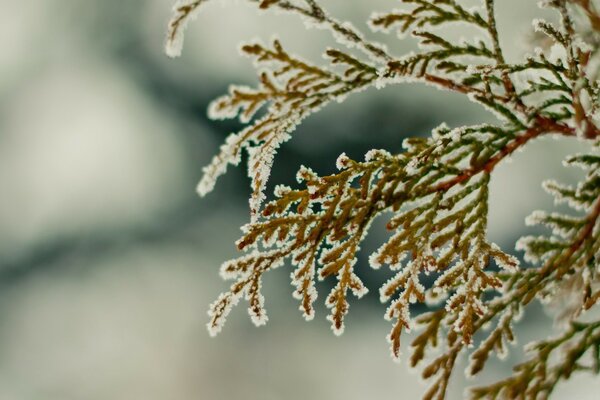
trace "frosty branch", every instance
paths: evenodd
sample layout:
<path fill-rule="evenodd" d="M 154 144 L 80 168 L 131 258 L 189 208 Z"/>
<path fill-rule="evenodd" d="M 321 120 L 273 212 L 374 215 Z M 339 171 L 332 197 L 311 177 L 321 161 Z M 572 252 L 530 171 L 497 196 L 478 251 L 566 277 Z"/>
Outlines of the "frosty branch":
<path fill-rule="evenodd" d="M 315 279 L 335 278 L 337 282 L 325 300 L 334 333 L 341 334 L 349 307 L 348 292 L 359 298 L 368 291 L 358 275 L 357 254 L 374 218 L 391 212 L 389 239 L 370 257 L 371 268 L 389 267 L 394 276 L 380 288 L 380 301 L 390 303 L 384 316 L 393 323 L 388 338 L 394 359 L 400 357 L 402 331 L 414 329 L 419 332 L 410 346 L 412 367 L 424 364 L 421 375 L 432 383 L 424 398 L 444 399 L 459 354 L 470 353 L 469 374 L 479 374 L 492 354 L 503 356 L 514 339 L 513 324 L 533 299 L 567 303 L 559 318 L 567 327 L 557 339 L 543 339 L 530 348 L 531 358 L 516 367 L 512 377 L 470 392 L 475 399 L 548 397 L 560 380 L 569 378 L 574 371 L 599 372 L 600 321 L 582 321 L 583 314 L 596 307 L 600 297 L 600 160 L 599 67 L 600 13 L 592 0 L 545 0 L 539 6 L 553 10 L 558 22 L 535 20 L 532 26 L 538 37 L 531 54 L 509 62 L 502 51 L 494 0 L 482 0 L 479 7 L 467 8 L 458 0 L 400 0 L 402 9 L 374 14 L 368 23 L 374 31 L 410 33 L 420 41 L 419 52 L 397 56 L 371 40 L 349 23 L 336 20 L 315 0 L 247 0 L 262 10 L 295 13 L 312 27 L 328 29 L 340 47 L 324 49 L 326 66 L 310 62 L 290 53 L 280 42 L 244 44 L 241 52 L 254 60 L 259 73 L 257 87 L 231 86 L 229 93 L 215 100 L 208 110 L 211 119 L 238 118 L 248 126 L 230 136 L 207 167 L 197 189 L 201 197 L 210 192 L 229 164 L 238 165 L 244 150 L 248 153 L 248 172 L 251 180 L 250 219 L 237 246 L 245 255 L 222 264 L 221 275 L 235 283 L 210 306 L 209 332 L 219 333 L 231 308 L 245 296 L 253 322 L 259 326 L 267 321 L 261 284 L 264 273 L 290 262 L 295 268 L 290 276 L 305 319 L 314 318 Z M 395 85 L 414 81 L 464 95 L 496 116 L 498 123 L 450 128 L 442 123 L 428 138 L 405 138 L 403 152 L 395 155 L 383 150 L 370 150 L 363 161 L 355 161 L 342 154 L 337 161 L 338 173 L 322 177 L 304 166 L 297 173 L 298 189 L 277 185 L 274 198 L 266 203 L 265 189 L 277 149 L 289 139 L 300 121 L 332 102 L 372 86 Z M 573 214 L 534 212 L 526 222 L 548 226 L 548 236 L 526 237 L 517 242 L 517 250 L 524 250 L 528 268 L 487 239 L 489 184 L 497 165 L 536 138 L 546 135 L 559 135 L 588 142 L 589 153 L 572 156 L 564 164 L 580 166 L 588 173 L 576 188 L 546 181 L 547 191 L 573 208 Z M 182 49 L 184 26 L 208 4 L 219 0 L 182 1 L 177 4 L 167 34 L 167 54 L 177 57 Z M 458 22 L 480 33 L 459 41 L 449 39 L 448 33 Z M 414 303 L 428 303 L 431 311 L 414 317 L 410 311 Z M 433 284 L 423 285 L 423 275 L 434 276 Z"/>

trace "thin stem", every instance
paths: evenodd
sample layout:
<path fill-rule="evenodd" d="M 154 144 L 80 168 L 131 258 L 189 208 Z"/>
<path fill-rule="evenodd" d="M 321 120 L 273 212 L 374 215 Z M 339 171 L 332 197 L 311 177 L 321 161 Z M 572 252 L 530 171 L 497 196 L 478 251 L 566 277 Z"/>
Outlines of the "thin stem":
<path fill-rule="evenodd" d="M 482 172 L 491 173 L 498 163 L 531 140 L 545 134 L 557 133 L 566 136 L 575 136 L 575 130 L 566 125 L 559 123 L 547 118 L 539 117 L 535 126 L 529 129 L 523 134 L 517 137 L 505 146 L 495 155 L 482 165 L 467 170 L 448 181 L 439 184 L 431 189 L 432 192 L 442 191 L 446 191 L 456 185 L 464 182 L 468 180 L 472 177 Z"/>

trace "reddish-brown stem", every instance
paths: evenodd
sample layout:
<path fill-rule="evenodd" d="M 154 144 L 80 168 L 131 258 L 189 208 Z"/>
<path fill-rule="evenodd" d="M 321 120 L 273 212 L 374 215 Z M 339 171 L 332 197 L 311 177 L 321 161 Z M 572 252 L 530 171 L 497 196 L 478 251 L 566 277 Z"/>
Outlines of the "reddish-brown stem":
<path fill-rule="evenodd" d="M 510 155 L 515 151 L 520 148 L 533 139 L 546 134 L 554 133 L 566 136 L 573 136 L 576 134 L 574 129 L 564 124 L 559 123 L 547 118 L 539 117 L 535 125 L 527 130 L 521 135 L 517 136 L 514 140 L 510 142 L 495 155 L 488 160 L 482 165 L 466 170 L 448 181 L 442 182 L 432 188 L 431 192 L 446 191 L 455 185 L 460 184 L 468 180 L 472 177 L 482 172 L 490 173 L 502 159 Z"/>

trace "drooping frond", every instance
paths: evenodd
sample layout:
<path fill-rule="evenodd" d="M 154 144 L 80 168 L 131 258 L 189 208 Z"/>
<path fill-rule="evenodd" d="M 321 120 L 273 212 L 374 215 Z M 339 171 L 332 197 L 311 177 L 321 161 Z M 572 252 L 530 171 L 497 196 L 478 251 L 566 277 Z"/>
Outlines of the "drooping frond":
<path fill-rule="evenodd" d="M 494 162 L 509 134 L 493 126 L 476 126 L 455 131 L 441 126 L 434 139 L 408 139 L 405 144 L 407 151 L 396 156 L 383 152 L 370 152 L 363 163 L 351 161 L 343 155 L 338 159 L 339 174 L 320 178 L 304 167 L 297 175 L 307 188 L 300 190 L 278 187 L 276 193 L 279 198 L 266 205 L 262 213 L 262 218 L 245 227 L 245 234 L 238 243 L 239 249 L 253 249 L 244 257 L 224 264 L 224 275 L 239 279 L 232 287 L 232 299 L 250 281 L 250 270 L 262 275 L 266 256 L 275 266 L 288 257 L 297 268 L 292 277 L 305 317 L 313 317 L 314 277 L 316 270 L 321 279 L 335 274 L 339 282 L 326 301 L 332 308 L 331 318 L 335 332 L 341 331 L 348 306 L 345 296 L 349 289 L 360 295 L 365 290 L 354 271 L 357 250 L 372 220 L 382 212 L 390 209 L 400 213 L 388 222 L 389 229 L 397 233 L 371 257 L 371 265 L 376 268 L 385 263 L 398 273 L 381 290 L 382 301 L 387 301 L 401 288 L 401 293 L 388 310 L 388 318 L 397 320 L 390 338 L 395 356 L 399 354 L 400 327 L 409 325 L 408 304 L 416 301 L 424 302 L 427 290 L 433 296 L 441 293 L 454 294 L 447 302 L 448 313 L 458 313 L 453 328 L 462 332 L 465 341 L 470 342 L 472 320 L 486 309 L 480 300 L 484 292 L 498 287 L 500 282 L 485 272 L 490 259 L 496 259 L 499 265 L 515 267 L 516 261 L 486 241 L 488 182 L 487 163 Z M 419 275 L 434 272 L 440 275 L 434 286 L 425 290 L 419 282 Z M 211 329 L 221 325 L 222 314 L 212 312 Z M 223 306 L 213 306 L 213 310 L 222 310 Z M 412 259 L 403 265 L 403 258 Z"/>

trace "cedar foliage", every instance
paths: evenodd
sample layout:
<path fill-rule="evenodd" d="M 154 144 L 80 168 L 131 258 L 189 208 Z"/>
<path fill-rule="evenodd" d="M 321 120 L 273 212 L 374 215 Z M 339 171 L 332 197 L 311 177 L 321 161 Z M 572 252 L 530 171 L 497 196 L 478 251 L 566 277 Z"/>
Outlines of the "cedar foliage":
<path fill-rule="evenodd" d="M 214 101 L 208 112 L 212 118 L 238 118 L 248 126 L 231 135 L 205 170 L 197 190 L 202 197 L 209 192 L 229 164 L 238 165 L 243 150 L 247 150 L 252 192 L 250 200 L 251 219 L 236 246 L 245 254 L 222 265 L 221 276 L 235 282 L 210 306 L 209 332 L 217 335 L 231 309 L 243 297 L 248 301 L 250 317 L 257 326 L 268 321 L 260 288 L 263 274 L 290 261 L 294 268 L 291 277 L 305 319 L 314 318 L 315 279 L 335 278 L 337 283 L 325 299 L 333 332 L 343 333 L 349 293 L 359 298 L 368 291 L 355 272 L 358 250 L 373 220 L 383 213 L 393 212 L 387 226 L 391 236 L 370 258 L 371 268 L 388 267 L 395 275 L 380 288 L 381 301 L 389 304 L 384 316 L 393 323 L 388 337 L 393 357 L 399 357 L 401 332 L 414 328 L 418 333 L 410 346 L 410 365 L 422 368 L 422 375 L 430 384 L 424 399 L 444 399 L 458 355 L 468 352 L 471 362 L 466 373 L 476 375 L 493 355 L 503 356 L 514 339 L 513 323 L 532 300 L 569 302 L 560 318 L 566 327 L 558 338 L 542 338 L 527 348 L 529 358 L 514 367 L 514 375 L 490 385 L 471 389 L 470 396 L 477 399 L 519 398 L 532 399 L 549 397 L 557 383 L 578 371 L 600 372 L 600 323 L 590 311 L 600 300 L 600 243 L 599 66 L 600 14 L 593 0 L 544 0 L 539 7 L 554 10 L 559 22 L 533 21 L 539 47 L 516 63 L 507 62 L 500 45 L 493 0 L 481 0 L 480 7 L 468 8 L 459 0 L 401 0 L 398 10 L 374 14 L 369 22 L 373 30 L 413 34 L 422 44 L 418 53 L 399 56 L 391 54 L 384 46 L 366 39 L 358 29 L 329 15 L 316 0 L 247 0 L 262 9 L 295 13 L 314 25 L 330 29 L 340 46 L 324 50 L 328 65 L 315 65 L 289 53 L 280 42 L 244 44 L 242 52 L 256 61 L 259 79 L 256 87 L 231 86 L 229 93 Z M 320 176 L 303 166 L 297 174 L 298 188 L 277 186 L 274 198 L 263 205 L 265 188 L 276 151 L 289 138 L 298 123 L 327 104 L 368 87 L 408 82 L 420 82 L 463 94 L 498 117 L 498 123 L 450 128 L 442 124 L 427 138 L 406 138 L 402 154 L 371 149 L 363 161 L 351 160 L 344 153 L 337 159 L 338 174 Z M 489 183 L 497 165 L 536 138 L 548 135 L 570 136 L 589 143 L 589 152 L 568 157 L 564 165 L 582 167 L 588 174 L 575 188 L 551 181 L 544 184 L 548 192 L 574 209 L 572 214 L 533 212 L 527 223 L 544 225 L 550 230 L 546 236 L 521 238 L 516 248 L 525 252 L 527 266 L 486 239 Z M 179 1 L 168 30 L 167 53 L 177 57 L 182 47 L 184 26 L 209 0 Z M 457 42 L 444 37 L 444 29 L 457 23 L 468 24 L 482 35 Z M 411 304 L 427 303 L 430 311 L 417 316 L 411 315 Z M 432 285 L 420 283 L 424 275 L 436 277 Z"/>

